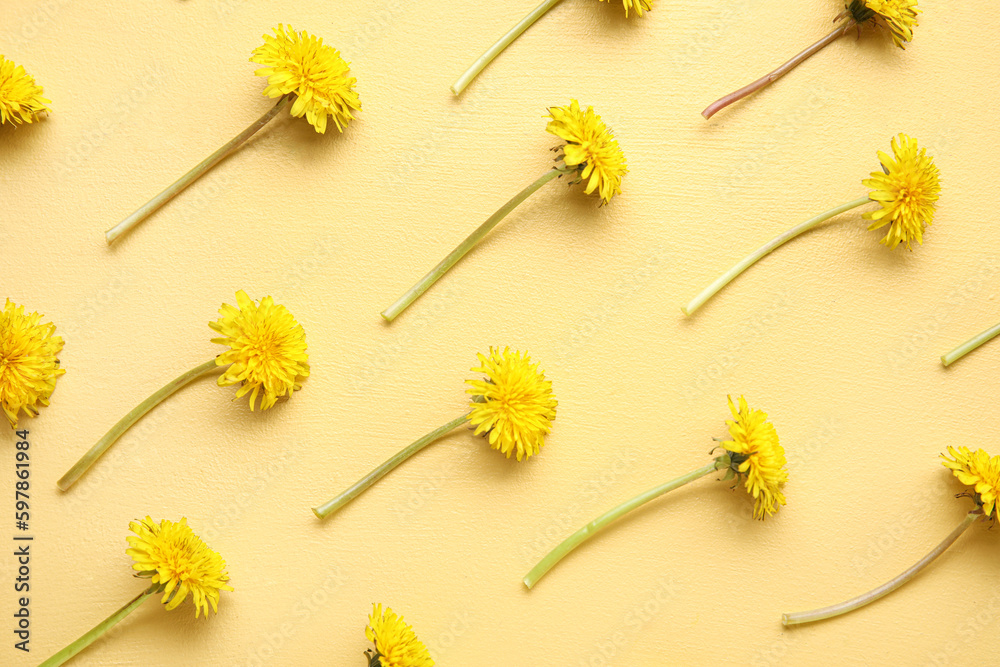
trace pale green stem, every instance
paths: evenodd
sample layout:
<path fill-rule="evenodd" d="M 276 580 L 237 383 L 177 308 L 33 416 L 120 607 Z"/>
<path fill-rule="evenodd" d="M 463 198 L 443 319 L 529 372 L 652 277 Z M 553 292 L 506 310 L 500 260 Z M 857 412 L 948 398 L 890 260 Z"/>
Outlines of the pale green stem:
<path fill-rule="evenodd" d="M 724 464 L 714 460 L 712 463 L 643 493 L 596 518 L 571 535 L 540 561 L 523 579 L 524 584 L 530 589 L 553 567 L 576 547 L 625 514 L 650 501 L 666 493 L 720 469 Z"/>
<path fill-rule="evenodd" d="M 239 147 L 268 123 L 290 102 L 294 95 L 282 95 L 276 105 L 246 129 L 212 154 L 179 179 L 119 223 L 105 232 L 108 245 L 120 236 L 144 220 Z"/>
<path fill-rule="evenodd" d="M 530 26 L 562 0 L 543 0 L 543 2 L 505 34 L 482 55 L 452 84 L 451 89 L 455 95 L 459 95 L 483 69 L 513 41 Z"/>
<path fill-rule="evenodd" d="M 835 216 L 871 201 L 868 195 L 831 209 L 812 218 L 794 227 L 773 239 L 746 257 L 717 279 L 706 288 L 686 305 L 681 308 L 686 315 L 691 315 L 708 300 L 735 278 L 760 259 L 781 245 Z"/>
<path fill-rule="evenodd" d="M 68 490 L 130 427 L 154 407 L 181 388 L 194 380 L 207 374 L 218 368 L 216 360 L 212 359 L 176 378 L 143 401 L 117 423 L 57 482 L 57 486 L 63 491 Z"/>
<path fill-rule="evenodd" d="M 1000 334 L 1000 324 L 997 325 L 983 332 L 955 348 L 951 351 L 941 357 L 942 365 L 948 366 L 993 338 Z"/>
<path fill-rule="evenodd" d="M 110 629 L 116 625 L 142 604 L 146 599 L 157 592 L 157 586 L 154 585 L 139 594 L 128 603 L 88 632 L 54 655 L 43 662 L 39 667 L 56 667 L 65 663 L 90 645 Z"/>
<path fill-rule="evenodd" d="M 786 614 L 782 614 L 782 622 L 784 626 L 794 625 L 823 620 L 852 611 L 870 603 L 890 593 L 909 581 L 945 551 L 949 547 L 983 514 L 977 509 L 967 515 L 961 524 L 946 538 L 929 553 L 917 563 L 895 578 L 879 587 L 860 596 L 842 603 L 811 611 Z"/>
<path fill-rule="evenodd" d="M 735 102 L 769 85 L 786 74 L 811 56 L 842 36 L 849 30 L 858 24 L 851 18 L 833 31 L 767 75 L 721 98 L 707 107 L 701 114 L 707 119 L 711 118 L 717 112 Z"/>
<path fill-rule="evenodd" d="M 404 461 L 467 421 L 470 415 L 466 414 L 455 419 L 422 437 L 393 456 L 356 483 L 340 494 L 326 503 L 311 509 L 319 519 L 324 519 L 340 509 Z"/>
<path fill-rule="evenodd" d="M 388 308 L 381 313 L 382 317 L 391 322 L 396 317 L 419 297 L 490 232 L 497 224 L 522 202 L 552 179 L 570 172 L 559 167 L 548 171 L 510 200 L 490 217 L 443 260 Z"/>

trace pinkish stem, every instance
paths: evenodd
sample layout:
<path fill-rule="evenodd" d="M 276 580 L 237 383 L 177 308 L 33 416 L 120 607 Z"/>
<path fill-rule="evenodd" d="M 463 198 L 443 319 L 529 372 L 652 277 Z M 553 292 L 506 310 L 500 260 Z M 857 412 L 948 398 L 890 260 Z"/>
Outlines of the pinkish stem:
<path fill-rule="evenodd" d="M 848 19 L 845 23 L 817 42 L 804 50 L 770 73 L 752 83 L 721 98 L 707 107 L 701 114 L 707 119 L 711 118 L 717 112 L 735 102 L 769 85 L 790 71 L 811 56 L 840 37 L 857 24 L 853 19 Z"/>

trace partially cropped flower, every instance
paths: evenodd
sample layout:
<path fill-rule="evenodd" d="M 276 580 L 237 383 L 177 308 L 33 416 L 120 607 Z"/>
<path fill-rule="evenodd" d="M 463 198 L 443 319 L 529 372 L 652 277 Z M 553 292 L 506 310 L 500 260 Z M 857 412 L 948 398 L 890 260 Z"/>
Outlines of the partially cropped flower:
<path fill-rule="evenodd" d="M 472 388 L 466 391 L 473 396 L 469 421 L 475 428 L 475 435 L 486 434 L 492 448 L 499 450 L 508 458 L 515 453 L 518 461 L 538 453 L 551 429 L 551 422 L 555 418 L 557 402 L 552 393 L 551 383 L 538 368 L 538 363 L 532 364 L 529 356 L 514 352 L 507 348 L 502 352 L 491 347 L 489 355 L 477 354 L 481 365 L 471 370 L 486 374 L 486 380 L 466 380 Z"/>
<path fill-rule="evenodd" d="M 557 402 L 552 392 L 551 382 L 547 380 L 538 363 L 532 363 L 529 355 L 505 348 L 502 353 L 491 346 L 489 355 L 477 354 L 480 365 L 471 370 L 485 374 L 484 380 L 466 380 L 472 388 L 466 390 L 472 397 L 469 411 L 412 443 L 341 494 L 312 510 L 322 520 L 337 511 L 405 460 L 458 427 L 467 423 L 475 427 L 475 434 L 486 436 L 491 447 L 510 457 L 513 453 L 518 461 L 525 460 L 539 452 L 555 418 Z"/>
<path fill-rule="evenodd" d="M 721 98 L 707 107 L 701 114 L 707 119 L 725 107 L 762 89 L 786 74 L 811 56 L 849 32 L 852 28 L 866 24 L 887 28 L 895 45 L 905 49 L 905 43 L 912 40 L 913 36 L 912 28 L 917 25 L 917 0 L 847 0 L 846 9 L 833 19 L 838 25 L 832 32 L 767 75 Z"/>
<path fill-rule="evenodd" d="M 628 171 L 624 155 L 613 135 L 591 106 L 583 111 L 575 98 L 569 106 L 551 107 L 547 131 L 567 142 L 562 148 L 564 165 L 577 169 L 581 181 L 586 181 L 585 191 L 588 195 L 597 190 L 604 203 L 608 203 L 614 195 L 621 193 L 621 179 Z"/>
<path fill-rule="evenodd" d="M 51 111 L 47 106 L 51 101 L 43 96 L 43 88 L 36 83 L 34 77 L 28 74 L 23 67 L 12 62 L 0 54 L 0 126 L 6 123 L 16 124 L 37 122 L 41 113 Z"/>
<path fill-rule="evenodd" d="M 254 51 L 251 61 L 264 66 L 254 73 L 258 76 L 267 77 L 268 85 L 263 93 L 271 99 L 293 94 L 295 100 L 290 111 L 291 115 L 301 118 L 303 114 L 318 133 L 325 133 L 328 117 L 332 119 L 339 132 L 354 118 L 352 111 L 362 109 L 355 87 L 356 78 L 349 76 L 349 64 L 344 61 L 337 49 L 324 44 L 323 40 L 304 31 L 296 32 L 289 26 L 278 25 L 274 30 L 275 36 L 264 35 L 265 43 Z"/>
<path fill-rule="evenodd" d="M 148 515 L 144 520 L 131 522 L 129 528 L 134 534 L 126 537 L 129 547 L 126 552 L 134 561 L 133 568 L 136 577 L 150 579 L 150 585 L 117 611 L 81 637 L 42 663 L 43 667 L 55 667 L 63 664 L 85 649 L 131 613 L 150 597 L 161 596 L 161 602 L 167 610 L 175 609 L 190 595 L 195 607 L 195 618 L 203 612 L 207 620 L 210 608 L 217 613 L 220 591 L 232 591 L 224 560 L 193 533 L 185 517 L 176 522 L 165 520 L 156 522 Z"/>
<path fill-rule="evenodd" d="M 547 131 L 566 142 L 557 149 L 556 164 L 499 209 L 420 280 L 380 314 L 390 322 L 416 300 L 478 243 L 517 206 L 548 182 L 564 176 L 569 177 L 571 184 L 586 182 L 584 189 L 586 194 L 597 192 L 601 198 L 601 205 L 608 203 L 613 196 L 621 192 L 621 179 L 627 172 L 626 160 L 616 140 L 592 107 L 583 110 L 574 98 L 569 105 L 549 108 Z"/>
<path fill-rule="evenodd" d="M 781 489 L 788 478 L 785 455 L 774 426 L 767 420 L 767 414 L 760 410 L 751 410 L 744 398 L 740 397 L 738 411 L 730 397 L 728 406 L 735 419 L 726 422 L 732 439 L 721 443 L 729 453 L 732 468 L 738 475 L 746 477 L 745 483 L 747 491 L 752 495 L 755 501 L 754 518 L 761 519 L 776 512 L 779 506 L 787 504 Z"/>
<path fill-rule="evenodd" d="M 365 630 L 366 636 L 376 647 L 365 652 L 369 662 L 369 667 L 433 667 L 434 663 L 426 647 L 417 637 L 411 626 L 405 623 L 402 616 L 398 616 L 388 607 L 383 610 L 382 604 L 373 604 L 373 609 L 369 617 L 369 623 Z"/>
<path fill-rule="evenodd" d="M 970 451 L 968 447 L 962 446 L 957 449 L 948 446 L 948 455 L 942 454 L 943 465 L 951 470 L 956 478 L 963 484 L 973 487 L 975 500 L 982 509 L 986 517 L 992 516 L 996 508 L 997 500 L 1000 495 L 1000 455 L 991 457 L 985 450 L 981 449 Z"/>
<path fill-rule="evenodd" d="M 918 25 L 917 16 L 922 11 L 917 8 L 917 0 L 860 0 L 851 0 L 847 5 L 847 10 L 858 24 L 868 21 L 883 26 L 888 29 L 895 45 L 901 48 L 905 48 L 905 43 L 913 40 L 913 28 Z"/>
<path fill-rule="evenodd" d="M 995 508 L 1000 484 L 1000 457 L 991 457 L 982 449 L 972 452 L 966 447 L 954 448 L 948 446 L 948 455 L 942 454 L 943 464 L 950 469 L 961 482 L 973 487 L 976 506 L 949 535 L 917 563 L 890 581 L 851 600 L 811 611 L 783 614 L 782 623 L 787 626 L 820 621 L 853 611 L 870 603 L 897 589 L 912 579 L 944 552 L 976 521 L 990 518 Z"/>
<path fill-rule="evenodd" d="M 653 7 L 654 0 L 622 0 L 627 18 L 630 10 L 633 10 L 637 15 L 641 17 L 645 11 L 650 11 Z M 610 2 L 613 0 L 607 0 Z"/>
<path fill-rule="evenodd" d="M 297 32 L 290 26 L 279 24 L 274 30 L 274 36 L 263 34 L 264 43 L 253 51 L 250 61 L 262 65 L 254 74 L 268 79 L 263 95 L 277 100 L 273 107 L 237 136 L 129 216 L 106 232 L 106 239 L 109 244 L 146 218 L 251 138 L 289 105 L 291 116 L 305 117 L 318 133 L 325 133 L 329 118 L 340 132 L 354 118 L 353 111 L 361 110 L 361 103 L 355 89 L 356 79 L 350 75 L 349 65 L 335 48 L 323 43 L 322 39 L 303 31 Z"/>
<path fill-rule="evenodd" d="M 738 411 L 729 397 L 729 407 L 735 420 L 726 422 L 732 439 L 719 442 L 724 452 L 707 465 L 651 489 L 599 516 L 568 537 L 539 562 L 522 580 L 529 590 L 550 570 L 575 548 L 627 513 L 666 493 L 714 472 L 725 470 L 724 481 L 736 476 L 745 477 L 746 488 L 755 501 L 754 518 L 763 519 L 767 515 L 776 513 L 781 505 L 786 504 L 782 489 L 788 477 L 785 467 L 785 456 L 774 427 L 767 419 L 766 413 L 749 407 L 745 399 L 740 397 Z"/>
<path fill-rule="evenodd" d="M 451 89 L 455 95 L 459 95 L 479 74 L 489 64 L 524 31 L 562 0 L 543 0 L 542 4 L 538 6 L 507 32 L 484 53 L 452 84 Z M 646 11 L 652 10 L 654 0 L 622 0 L 626 17 L 632 9 L 636 15 L 642 17 Z"/>
<path fill-rule="evenodd" d="M 16 430 L 20 413 L 32 417 L 37 416 L 41 407 L 48 406 L 58 377 L 66 372 L 61 368 L 58 356 L 63 347 L 63 338 L 54 335 L 56 327 L 51 322 L 41 323 L 41 315 L 36 312 L 26 314 L 23 306 L 18 306 L 7 299 L 3 310 L 0 314 L 0 405 L 11 427 Z"/>
<path fill-rule="evenodd" d="M 878 155 L 884 172 L 872 172 L 870 178 L 861 180 L 863 184 L 873 189 L 868 195 L 835 207 L 804 222 L 776 237 L 746 257 L 706 288 L 682 309 L 685 314 L 690 315 L 737 276 L 777 247 L 833 217 L 862 205 L 877 202 L 881 209 L 865 213 L 862 217 L 872 221 L 868 228 L 874 230 L 889 224 L 889 231 L 880 242 L 892 250 L 901 243 L 909 250 L 911 241 L 922 243 L 923 229 L 932 223 L 940 190 L 939 171 L 925 149 L 918 149 L 916 140 L 901 132 L 891 143 L 893 158 L 879 150 Z"/>
<path fill-rule="evenodd" d="M 882 166 L 882 172 L 872 172 L 870 178 L 863 180 L 863 184 L 871 188 L 870 199 L 881 204 L 881 209 L 865 213 L 863 217 L 874 222 L 868 228 L 874 230 L 889 224 L 889 229 L 882 243 L 893 249 L 902 242 L 908 249 L 912 240 L 922 244 L 923 228 L 932 222 L 940 192 L 939 171 L 930 156 L 926 155 L 926 149 L 918 149 L 916 140 L 902 133 L 892 139 L 891 146 L 893 153 L 892 158 L 881 150 L 877 153 Z"/>
<path fill-rule="evenodd" d="M 250 392 L 249 405 L 253 411 L 259 393 L 261 410 L 271 408 L 280 396 L 291 396 L 292 392 L 301 389 L 300 380 L 310 375 L 304 329 L 284 306 L 275 304 L 272 297 L 267 296 L 258 304 L 254 303 L 243 290 L 236 292 L 238 308 L 225 304 L 220 308 L 221 319 L 209 323 L 210 327 L 224 336 L 211 341 L 231 348 L 216 358 L 216 365 L 229 367 L 218 379 L 219 386 L 242 385 L 237 392 L 237 399 Z"/>
<path fill-rule="evenodd" d="M 288 397 L 301 388 L 301 381 L 309 375 L 309 369 L 304 330 L 285 307 L 274 302 L 272 297 L 266 296 L 257 304 L 243 290 L 236 292 L 237 307 L 223 303 L 219 311 L 222 317 L 208 326 L 223 336 L 211 342 L 229 346 L 229 350 L 181 375 L 150 396 L 124 417 L 89 450 L 57 483 L 60 489 L 65 490 L 72 486 L 103 453 L 142 416 L 183 386 L 222 367 L 224 371 L 217 381 L 219 386 L 240 385 L 235 398 L 250 394 L 249 403 L 252 412 L 258 403 L 261 410 L 271 408 L 280 397 Z"/>
<path fill-rule="evenodd" d="M 179 606 L 190 593 L 194 605 L 196 619 L 202 611 L 208 618 L 209 608 L 218 613 L 219 591 L 234 591 L 230 585 L 225 562 L 220 555 L 208 547 L 189 527 L 185 517 L 176 523 L 165 519 L 156 524 L 148 515 L 143 521 L 130 523 L 129 528 L 136 535 L 126 537 L 130 547 L 127 552 L 134 560 L 133 568 L 139 577 L 149 578 L 163 595 L 161 601 L 167 610 L 172 610 Z"/>

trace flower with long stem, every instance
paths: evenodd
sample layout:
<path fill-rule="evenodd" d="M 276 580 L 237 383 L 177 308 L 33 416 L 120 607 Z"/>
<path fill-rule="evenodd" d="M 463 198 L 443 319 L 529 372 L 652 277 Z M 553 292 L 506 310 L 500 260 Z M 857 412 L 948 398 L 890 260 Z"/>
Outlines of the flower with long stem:
<path fill-rule="evenodd" d="M 555 418 L 557 402 L 552 392 L 551 382 L 547 380 L 538 363 L 532 363 L 529 355 L 490 347 L 489 355 L 477 354 L 480 365 L 471 369 L 475 373 L 483 373 L 484 379 L 466 380 L 471 387 L 465 391 L 472 396 L 469 411 L 413 442 L 346 490 L 329 501 L 312 509 L 318 518 L 324 519 L 340 509 L 404 461 L 453 430 L 467 422 L 475 429 L 474 434 L 486 437 L 491 448 L 498 450 L 508 458 L 514 455 L 518 461 L 529 458 L 539 452 Z"/>
<path fill-rule="evenodd" d="M 726 422 L 731 439 L 718 441 L 723 453 L 708 464 L 670 481 L 655 487 L 625 502 L 588 523 L 567 538 L 533 567 L 523 579 L 524 584 L 530 589 L 551 569 L 573 550 L 625 514 L 666 493 L 719 470 L 726 470 L 724 480 L 745 478 L 745 488 L 754 500 L 753 518 L 763 520 L 766 516 L 775 514 L 781 506 L 786 504 L 782 489 L 788 478 L 785 455 L 774 426 L 767 420 L 767 414 L 760 410 L 750 408 L 742 395 L 736 407 L 730 397 L 728 403 L 733 419 Z"/>
<path fill-rule="evenodd" d="M 926 154 L 926 149 L 918 149 L 917 140 L 901 133 L 891 141 L 892 157 L 882 151 L 877 152 L 883 171 L 872 172 L 869 179 L 862 179 L 862 184 L 872 189 L 869 194 L 840 205 L 805 221 L 774 238 L 746 257 L 712 283 L 681 309 L 686 315 L 690 315 L 730 282 L 760 259 L 788 241 L 840 214 L 868 203 L 880 204 L 880 208 L 864 213 L 862 217 L 872 222 L 867 229 L 874 230 L 888 225 L 888 230 L 881 243 L 891 249 L 902 243 L 909 250 L 911 241 L 921 244 L 924 228 L 932 223 L 940 191 L 939 172 L 931 156 Z"/>
<path fill-rule="evenodd" d="M 960 494 L 956 497 L 969 496 L 975 503 L 975 508 L 967 514 L 955 529 L 941 542 L 915 564 L 890 581 L 862 595 L 841 603 L 810 611 L 782 614 L 782 623 L 786 626 L 815 622 L 848 613 L 873 602 L 895 590 L 911 580 L 952 545 L 976 520 L 995 520 L 997 499 L 1000 494 L 1000 456 L 990 457 L 986 451 L 979 449 L 974 452 L 963 446 L 957 449 L 948 446 L 948 455 L 942 453 L 943 465 L 949 468 L 960 482 L 971 487 L 971 491 Z"/>
<path fill-rule="evenodd" d="M 465 89 L 481 72 L 488 65 L 520 35 L 550 10 L 561 2 L 561 0 L 543 0 L 539 5 L 502 36 L 467 69 L 451 86 L 451 90 L 456 96 L 461 94 Z M 632 10 L 640 17 L 647 11 L 651 10 L 654 0 L 622 0 L 626 15 Z"/>
<path fill-rule="evenodd" d="M 834 18 L 837 27 L 827 35 L 767 75 L 719 99 L 707 107 L 701 114 L 707 119 L 722 109 L 764 88 L 789 72 L 811 56 L 849 32 L 853 28 L 868 24 L 888 30 L 893 42 L 899 47 L 905 49 L 905 43 L 911 41 L 913 37 L 912 29 L 917 25 L 917 15 L 921 10 L 917 9 L 917 0 L 848 0 L 844 11 Z"/>
<path fill-rule="evenodd" d="M 373 603 L 368 625 L 365 630 L 366 638 L 375 646 L 365 651 L 365 657 L 368 661 L 368 667 L 433 667 L 435 663 L 426 647 L 418 638 L 410 625 L 405 623 L 402 616 L 396 615 L 388 606 L 383 610 L 382 605 Z"/>
<path fill-rule="evenodd" d="M 550 107 L 546 130 L 565 142 L 554 149 L 558 153 L 555 159 L 556 164 L 499 209 L 418 282 L 381 313 L 382 317 L 391 322 L 428 289 L 478 243 L 517 206 L 551 180 L 565 176 L 570 177 L 570 184 L 586 182 L 584 189 L 585 194 L 598 193 L 602 205 L 609 203 L 614 196 L 621 193 L 621 179 L 628 171 L 625 158 L 612 133 L 590 106 L 583 111 L 575 98 L 568 106 Z"/>
<path fill-rule="evenodd" d="M 354 118 L 352 111 L 361 109 L 360 101 L 354 89 L 356 79 L 350 76 L 349 65 L 335 48 L 324 44 L 322 38 L 280 24 L 274 30 L 275 36 L 263 35 L 264 43 L 253 51 L 250 61 L 262 66 L 254 74 L 267 78 L 267 86 L 263 92 L 264 96 L 277 100 L 275 105 L 251 125 L 141 207 L 105 233 L 109 244 L 148 217 L 242 145 L 290 105 L 290 114 L 295 117 L 305 117 L 318 133 L 325 133 L 330 119 L 339 132 Z"/>
<path fill-rule="evenodd" d="M 941 356 L 941 361 L 944 366 L 948 366 L 979 347 L 993 338 L 1000 334 L 1000 324 L 997 324 L 968 340 L 947 353 Z"/>
<path fill-rule="evenodd" d="M 149 579 L 150 585 L 120 609 L 69 645 L 42 663 L 40 667 L 54 667 L 66 663 L 130 614 L 149 598 L 155 595 L 162 595 L 160 601 L 166 610 L 173 610 L 190 596 L 195 608 L 196 619 L 203 612 L 207 620 L 210 608 L 217 613 L 220 591 L 233 591 L 226 568 L 226 564 L 219 554 L 208 547 L 189 527 L 185 517 L 176 522 L 162 520 L 157 524 L 148 515 L 144 520 L 131 522 L 129 528 L 134 534 L 127 537 L 129 547 L 126 552 L 133 560 L 133 568 L 136 577 Z"/>
<path fill-rule="evenodd" d="M 41 323 L 42 316 L 36 312 L 26 314 L 23 306 L 16 305 L 7 299 L 3 310 L 0 314 L 0 406 L 12 429 L 16 430 L 20 413 L 32 417 L 38 416 L 40 408 L 49 405 L 49 399 L 54 390 L 58 377 L 65 373 L 58 358 L 58 353 L 63 349 L 63 338 L 54 335 L 56 327 L 52 322 Z"/>
<path fill-rule="evenodd" d="M 249 393 L 249 404 L 252 412 L 257 404 L 262 411 L 272 407 L 280 397 L 289 396 L 301 388 L 301 381 L 310 374 L 304 329 L 287 309 L 268 296 L 256 303 L 242 289 L 236 293 L 237 307 L 224 303 L 220 309 L 221 318 L 208 326 L 222 335 L 211 342 L 227 346 L 228 350 L 186 372 L 152 394 L 118 422 L 56 483 L 65 492 L 139 419 L 161 402 L 184 386 L 223 367 L 224 371 L 218 379 L 218 386 L 241 385 L 236 394 L 237 399 Z"/>
<path fill-rule="evenodd" d="M 8 123 L 13 125 L 38 121 L 42 113 L 52 111 L 46 106 L 52 101 L 43 97 L 44 89 L 36 83 L 34 77 L 28 74 L 23 66 L 17 65 L 0 54 L 0 126 Z"/>

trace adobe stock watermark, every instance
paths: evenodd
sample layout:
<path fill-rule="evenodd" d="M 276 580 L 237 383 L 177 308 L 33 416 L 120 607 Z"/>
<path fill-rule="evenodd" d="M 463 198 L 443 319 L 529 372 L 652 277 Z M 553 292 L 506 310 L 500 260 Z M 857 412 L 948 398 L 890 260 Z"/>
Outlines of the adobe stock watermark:
<path fill-rule="evenodd" d="M 904 553 L 899 549 L 903 539 L 914 527 L 926 525 L 926 516 L 938 513 L 950 503 L 961 502 L 961 498 L 956 500 L 952 487 L 945 483 L 943 474 L 936 482 L 920 485 L 919 489 L 909 496 L 906 509 L 890 517 L 879 526 L 874 527 L 866 545 L 860 553 L 853 554 L 850 559 L 851 565 L 859 579 L 868 575 L 871 567 L 891 553 L 893 560 L 898 561 L 900 571 L 925 554 L 937 541 L 933 535 L 928 536 L 928 542 L 925 549 L 917 548 L 918 553 Z M 874 582 L 870 589 L 880 582 Z"/>
<path fill-rule="evenodd" d="M 447 654 L 472 627 L 476 618 L 466 607 L 454 612 L 444 628 L 426 642 L 427 648 L 434 662 L 439 662 L 443 656 Z"/>
<path fill-rule="evenodd" d="M 546 524 L 536 530 L 533 538 L 521 546 L 521 551 L 526 561 L 534 562 L 545 556 L 556 546 L 581 526 L 582 522 L 589 517 L 585 512 L 599 513 L 598 503 L 606 498 L 607 492 L 629 474 L 635 465 L 636 461 L 634 450 L 630 448 L 618 451 L 610 461 L 605 463 L 600 474 L 592 477 L 580 485 L 581 492 L 574 501 L 555 514 Z"/>
<path fill-rule="evenodd" d="M 12 28 L 0 35 L 0 42 L 7 57 L 14 57 L 20 51 L 40 39 L 67 5 L 71 4 L 73 0 L 40 0 L 29 4 L 23 11 L 12 16 L 7 15 L 5 20 Z M 9 9 L 4 9 L 6 15 Z"/>
<path fill-rule="evenodd" d="M 954 288 L 940 302 L 918 321 L 906 327 L 906 333 L 899 337 L 893 345 L 886 353 L 886 362 L 891 370 L 898 373 L 912 367 L 915 363 L 928 364 L 937 363 L 938 356 L 947 351 L 949 345 L 963 340 L 963 332 L 953 332 L 951 343 L 945 343 L 943 347 L 931 348 L 932 343 L 940 346 L 941 335 L 954 320 L 953 316 L 971 301 L 982 299 L 993 290 L 997 274 L 1000 273 L 1000 262 L 994 255 L 980 259 L 972 273 L 968 275 Z"/>
<path fill-rule="evenodd" d="M 587 345 L 594 336 L 620 315 L 625 306 L 630 302 L 651 283 L 654 277 L 668 265 L 666 249 L 655 245 L 650 254 L 636 264 L 626 268 L 616 282 L 610 294 L 600 303 L 590 308 L 589 313 L 573 323 L 565 335 L 560 336 L 556 348 L 557 355 L 562 358 L 566 358 L 574 354 Z"/>
<path fill-rule="evenodd" d="M 741 24 L 763 0 L 734 0 L 716 6 L 716 12 L 699 21 L 687 24 L 692 27 L 675 36 L 676 48 L 672 49 L 675 69 L 689 71 L 699 66 L 706 66 L 714 62 L 713 55 L 721 52 L 724 43 L 723 36 L 731 29 Z"/>
<path fill-rule="evenodd" d="M 741 157 L 728 168 L 718 182 L 718 197 L 722 200 L 741 194 L 747 185 L 757 183 L 760 173 L 783 161 L 789 145 L 794 144 L 796 137 L 802 132 L 802 128 L 814 121 L 818 111 L 830 105 L 834 98 L 832 93 L 824 84 L 820 83 L 812 86 L 790 103 L 773 128 L 759 145 L 742 153 Z"/>
<path fill-rule="evenodd" d="M 161 430 L 174 416 L 176 408 L 168 401 L 145 415 L 113 444 L 70 489 L 62 493 L 65 510 L 89 512 L 93 509 L 88 502 L 94 491 L 102 486 L 106 487 L 106 482 L 115 476 L 127 476 L 134 470 L 150 470 L 144 462 L 143 445 L 149 440 L 151 435 Z M 91 443 L 82 442 L 78 444 L 81 456 Z M 114 422 L 106 424 L 109 429 Z"/>
<path fill-rule="evenodd" d="M 642 594 L 638 602 L 626 611 L 618 628 L 591 644 L 589 655 L 579 658 L 575 664 L 579 667 L 607 667 L 616 664 L 615 660 L 626 656 L 635 639 L 646 626 L 661 614 L 668 605 L 683 593 L 685 586 L 671 575 L 665 575 L 658 580 L 655 585 Z"/>
<path fill-rule="evenodd" d="M 974 609 L 968 616 L 957 624 L 951 634 L 952 638 L 947 641 L 939 648 L 931 651 L 927 656 L 925 664 L 929 667 L 945 667 L 949 665 L 969 665 L 984 662 L 983 654 L 969 655 L 969 649 L 982 641 L 984 637 L 995 638 L 997 630 L 997 622 L 1000 617 L 1000 592 L 995 592 L 985 604 L 973 603 Z M 983 586 L 984 589 L 992 588 Z"/>
<path fill-rule="evenodd" d="M 449 285 L 436 285 L 434 290 L 430 291 L 421 298 L 417 313 L 407 322 L 405 327 L 393 328 L 395 334 L 391 339 L 382 341 L 372 347 L 364 362 L 353 370 L 350 379 L 350 388 L 353 393 L 360 394 L 371 391 L 378 383 L 380 377 L 396 368 L 407 350 L 421 340 L 423 330 L 453 307 L 462 293 Z"/>
<path fill-rule="evenodd" d="M 67 147 L 55 163 L 55 167 L 60 176 L 66 176 L 85 166 L 89 160 L 128 119 L 139 110 L 151 94 L 160 90 L 169 77 L 170 72 L 160 62 L 146 65 L 139 69 L 131 83 L 118 88 L 113 101 L 103 112 L 92 125 L 77 138 L 68 142 Z"/>
<path fill-rule="evenodd" d="M 693 378 L 680 388 L 681 396 L 690 404 L 694 403 L 707 394 L 715 392 L 719 386 L 732 377 L 733 372 L 741 364 L 745 349 L 755 347 L 784 316 L 790 308 L 790 292 L 786 287 L 774 295 L 751 316 L 740 323 L 738 330 L 723 350 L 715 354 L 697 370 L 693 372 Z"/>
<path fill-rule="evenodd" d="M 319 584 L 313 587 L 296 601 L 286 613 L 282 615 L 283 621 L 277 626 L 261 634 L 262 639 L 249 648 L 244 659 L 239 664 L 245 667 L 260 667 L 267 664 L 289 646 L 301 627 L 329 604 L 340 589 L 348 583 L 349 579 L 339 567 L 334 567 Z"/>

